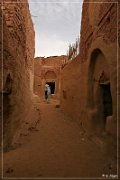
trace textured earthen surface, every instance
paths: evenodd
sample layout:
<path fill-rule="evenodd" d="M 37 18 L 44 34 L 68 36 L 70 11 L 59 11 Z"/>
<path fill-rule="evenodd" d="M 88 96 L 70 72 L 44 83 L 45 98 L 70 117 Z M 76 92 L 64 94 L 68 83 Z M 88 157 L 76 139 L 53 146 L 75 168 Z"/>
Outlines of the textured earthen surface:
<path fill-rule="evenodd" d="M 115 163 L 117 159 L 117 152 L 118 148 L 117 143 L 119 133 L 118 128 L 118 118 L 120 114 L 120 110 L 118 106 L 118 101 L 120 101 L 119 94 L 119 82 L 118 75 L 119 77 L 118 55 L 120 52 L 120 38 L 119 34 L 120 24 L 120 13 L 118 13 L 118 9 L 120 8 L 120 4 L 109 1 L 111 3 L 84 3 L 83 5 L 82 20 L 80 36 L 81 37 L 80 44 L 80 55 L 65 67 L 61 73 L 61 106 L 67 114 L 83 128 L 88 135 L 96 137 L 104 137 L 107 141 L 107 146 L 108 152 L 111 152 L 110 158 L 113 158 Z"/>
<path fill-rule="evenodd" d="M 86 128 L 88 132 L 101 134 L 101 131 L 106 131 L 112 134 L 116 135 L 117 123 L 117 67 L 117 63 L 118 59 L 117 55 L 119 50 L 119 46 L 117 46 L 117 38 L 119 42 L 119 35 L 117 30 L 120 28 L 118 23 L 119 19 L 116 15 L 120 15 L 120 13 L 117 14 L 119 6 L 119 4 L 109 1 L 108 3 L 104 3 L 104 1 L 95 1 L 101 3 L 89 3 L 92 1 L 84 1 L 82 15 L 82 19 L 80 37 L 81 37 L 80 44 L 80 56 L 75 59 L 67 66 L 63 69 L 61 77 L 61 88 L 62 86 L 61 95 L 61 104 L 69 115 L 73 117 L 73 119 Z M 104 122 L 103 99 L 102 95 L 100 78 L 104 73 L 104 79 L 102 83 L 105 85 L 110 84 L 110 88 L 112 99 L 112 116 L 106 118 Z"/>
<path fill-rule="evenodd" d="M 75 123 L 72 119 L 65 115 L 61 108 L 56 108 L 56 105 L 60 102 L 53 100 L 49 105 L 44 102 L 41 102 L 39 97 L 36 97 L 36 105 L 40 112 L 40 117 L 41 121 L 37 125 L 35 129 L 30 128 L 31 133 L 28 131 L 20 136 L 20 147 L 4 154 L 4 179 L 11 178 L 11 179 L 16 177 L 26 179 L 60 179 L 87 179 L 89 178 L 98 180 L 99 179 L 106 179 L 106 177 L 117 177 L 116 172 L 116 165 L 113 160 L 108 158 L 108 151 L 106 151 L 106 146 L 104 137 L 102 140 L 96 137 L 92 138 L 88 137 L 84 130 Z"/>
<path fill-rule="evenodd" d="M 88 52 L 94 40 L 99 37 L 102 37 L 106 44 L 113 43 L 117 41 L 117 14 L 118 4 L 113 2 L 112 0 L 106 1 L 108 2 L 99 0 L 95 1 L 97 3 L 93 3 L 93 2 L 89 0 L 89 2 L 87 1 L 83 1 L 85 2 L 83 8 L 82 17 L 81 32 L 80 47 L 81 61 L 86 61 L 88 56 Z"/>
<path fill-rule="evenodd" d="M 29 10 L 28 2 L 23 4 L 22 1 L 4 1 L 2 8 L 3 22 L 3 53 L 2 51 L 3 57 L 3 70 L 3 87 L 1 87 L 0 92 L 3 93 L 4 107 L 3 105 L 4 111 L 3 115 L 4 125 L 4 146 L 9 146 L 17 129 L 24 119 L 29 117 L 28 109 L 30 110 L 32 107 L 33 80 L 33 68 L 34 46 L 34 31 L 32 22 Z M 1 69 L 2 72 L 2 66 Z"/>

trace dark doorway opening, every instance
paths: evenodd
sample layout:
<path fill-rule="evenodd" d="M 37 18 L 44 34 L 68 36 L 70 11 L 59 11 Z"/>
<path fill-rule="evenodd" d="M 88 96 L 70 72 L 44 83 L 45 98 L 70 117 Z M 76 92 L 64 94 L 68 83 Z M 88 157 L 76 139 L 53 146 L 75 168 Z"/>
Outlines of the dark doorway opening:
<path fill-rule="evenodd" d="M 108 116 L 112 116 L 113 112 L 112 101 L 112 99 L 110 87 L 110 83 L 108 84 L 100 84 L 100 85 L 102 92 L 103 106 L 104 120 L 105 118 L 105 121 Z"/>
<path fill-rule="evenodd" d="M 55 94 L 55 82 L 48 82 L 46 83 L 50 86 L 51 90 L 51 94 Z"/>
<path fill-rule="evenodd" d="M 10 96 L 12 92 L 12 79 L 10 75 L 11 74 L 8 74 L 6 79 L 5 86 L 3 90 L 3 117 L 4 121 L 3 124 L 7 123 L 8 118 L 11 110 L 10 100 Z"/>

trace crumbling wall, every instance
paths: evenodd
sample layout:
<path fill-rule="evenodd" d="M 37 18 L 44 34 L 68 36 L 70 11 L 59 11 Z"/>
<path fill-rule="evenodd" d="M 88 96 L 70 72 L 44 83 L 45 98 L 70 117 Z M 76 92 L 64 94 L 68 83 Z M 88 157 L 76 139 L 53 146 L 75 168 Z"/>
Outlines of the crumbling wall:
<path fill-rule="evenodd" d="M 30 15 L 29 8 L 27 0 L 23 4 L 22 1 L 4 1 L 2 9 L 3 9 L 3 66 L 3 76 L 2 78 L 3 82 L 3 86 L 0 90 L 2 93 L 3 91 L 4 113 L 3 119 L 4 123 L 4 147 L 9 147 L 16 132 L 21 123 L 30 117 L 29 111 L 33 108 L 32 102 L 32 98 L 33 86 L 32 88 L 33 80 L 33 68 L 34 46 L 34 31 L 33 26 Z"/>
<path fill-rule="evenodd" d="M 80 59 L 75 59 L 64 68 L 62 72 L 61 79 L 62 85 L 61 101 L 61 105 L 68 114 L 74 118 L 72 119 L 78 122 L 88 131 L 92 133 L 96 133 L 101 134 L 101 131 L 108 131 L 112 134 L 116 135 L 117 129 L 117 60 L 117 56 L 119 49 L 117 45 L 117 37 L 119 39 L 119 35 L 117 30 L 120 28 L 117 19 L 118 19 L 117 15 L 119 4 L 115 3 L 111 0 L 107 3 L 104 1 L 96 1 L 96 3 L 92 3 L 94 2 L 89 0 L 83 2 L 82 18 L 80 36 Z M 102 83 L 108 84 L 109 82 L 112 98 L 113 112 L 112 117 L 104 121 L 103 112 L 101 105 L 101 90 L 100 78 L 102 74 L 106 74 L 104 80 Z M 94 73 L 98 70 L 96 69 L 100 70 L 96 73 Z M 72 77 L 75 76 L 77 80 Z M 105 79 L 107 76 L 107 82 Z"/>

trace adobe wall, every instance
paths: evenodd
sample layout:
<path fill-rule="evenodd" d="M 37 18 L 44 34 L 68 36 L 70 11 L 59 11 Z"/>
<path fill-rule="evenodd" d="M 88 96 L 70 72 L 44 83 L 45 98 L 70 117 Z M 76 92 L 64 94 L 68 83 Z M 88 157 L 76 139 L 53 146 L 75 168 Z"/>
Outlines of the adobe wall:
<path fill-rule="evenodd" d="M 1 70 L 1 66 L 2 52 L 2 12 L 0 7 L 0 68 Z M 0 93 L 0 119 L 2 119 L 2 97 Z M 0 137 L 2 140 L 2 123 L 0 120 Z M 1 81 L 2 73 L 0 70 L 0 83 Z M 1 4 L 0 3 L 0 5 L 1 5 Z"/>
<path fill-rule="evenodd" d="M 53 56 L 45 58 L 39 57 L 38 57 L 34 59 L 34 92 L 40 96 L 40 97 L 44 98 L 44 87 L 46 82 L 55 82 L 55 91 L 53 96 L 54 98 L 58 98 L 60 93 L 60 76 L 61 70 L 63 66 L 64 65 L 68 62 L 68 58 L 67 57 L 63 55 L 64 56 Z"/>
<path fill-rule="evenodd" d="M 4 126 L 4 147 L 9 147 L 16 132 L 20 125 L 24 121 L 30 117 L 30 111 L 33 107 L 32 103 L 33 97 L 33 69 L 34 47 L 34 31 L 32 21 L 30 15 L 29 8 L 27 0 L 25 4 L 21 3 L 23 1 L 14 1 L 15 3 L 9 1 L 9 3 L 4 3 L 3 6 L 3 42 L 3 77 L 2 75 L 3 83 L 3 87 L 1 87 L 0 92 L 3 92 L 4 104 L 3 108 L 4 108 L 3 114 Z M 2 70 L 1 66 L 0 73 Z"/>
<path fill-rule="evenodd" d="M 101 131 L 107 131 L 115 135 L 116 135 L 117 121 L 117 56 L 119 49 L 117 49 L 117 4 L 109 0 L 110 3 L 84 3 L 83 5 L 82 18 L 81 29 L 80 51 L 80 55 L 79 59 L 75 59 L 63 69 L 61 78 L 62 82 L 61 105 L 65 110 L 73 119 L 81 124 L 85 129 L 91 133 L 96 133 L 101 134 Z M 103 108 L 103 104 L 101 96 L 101 86 L 106 85 L 110 82 L 110 87 L 112 98 L 113 110 L 112 117 L 107 119 L 104 123 Z M 105 75 L 104 79 L 102 83 L 100 81 L 103 73 Z M 118 40 L 120 41 L 119 37 L 118 35 Z M 120 18 L 120 12 L 119 15 Z"/>
<path fill-rule="evenodd" d="M 41 59 L 39 58 L 35 58 L 34 61 L 34 93 L 40 96 L 42 93 L 42 87 L 41 89 L 42 85 L 41 72 L 42 67 L 41 63 Z"/>
<path fill-rule="evenodd" d="M 82 75 L 85 74 L 86 69 L 85 65 L 80 63 L 81 60 L 79 54 L 74 60 L 70 61 L 68 65 L 65 67 L 64 68 L 61 73 L 61 96 L 60 101 L 61 99 L 61 105 L 65 112 L 75 121 L 79 124 L 81 124 L 82 120 L 83 120 L 82 115 L 83 117 L 84 111 L 85 111 L 83 107 L 85 106 L 86 86 L 85 79 L 88 78 Z"/>

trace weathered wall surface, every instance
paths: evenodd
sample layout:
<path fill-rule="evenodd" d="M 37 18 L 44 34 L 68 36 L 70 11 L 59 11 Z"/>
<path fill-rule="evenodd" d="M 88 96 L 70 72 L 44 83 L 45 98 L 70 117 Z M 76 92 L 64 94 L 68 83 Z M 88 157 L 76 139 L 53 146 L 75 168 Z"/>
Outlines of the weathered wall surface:
<path fill-rule="evenodd" d="M 41 64 L 41 59 L 39 58 L 35 58 L 34 61 L 34 93 L 40 95 L 42 94 L 42 88 L 41 90 L 42 85 L 41 72 L 42 65 Z"/>
<path fill-rule="evenodd" d="M 86 85 L 84 79 L 86 77 L 82 75 L 85 74 L 86 68 L 83 64 L 83 67 L 80 62 L 81 60 L 79 54 L 75 59 L 70 62 L 62 71 L 61 76 L 61 99 L 61 104 L 66 113 L 75 121 L 80 124 L 81 124 L 82 120 L 83 113 L 85 104 L 86 94 Z"/>
<path fill-rule="evenodd" d="M 81 28 L 80 53 L 80 57 L 74 60 L 63 69 L 62 74 L 61 80 L 62 84 L 61 101 L 61 105 L 69 115 L 73 117 L 73 121 L 74 120 L 78 122 L 91 133 L 99 133 L 105 129 L 111 133 L 115 135 L 117 126 L 117 50 L 119 51 L 119 47 L 117 48 L 117 11 L 118 5 L 109 0 L 109 3 L 83 3 L 82 21 Z M 112 99 L 112 109 L 113 107 L 112 118 L 104 120 L 102 89 L 103 86 L 108 87 L 108 84 L 110 84 L 110 88 Z M 103 1 L 96 1 L 99 2 L 105 2 Z"/>
<path fill-rule="evenodd" d="M 33 69 L 34 47 L 34 31 L 33 26 L 30 15 L 29 8 L 27 0 L 25 4 L 21 3 L 23 1 L 9 1 L 7 4 L 7 1 L 4 1 L 3 8 L 3 18 L 4 16 L 3 23 L 4 21 L 3 27 L 4 31 L 3 32 L 3 75 L 3 87 L 1 87 L 0 92 L 3 92 L 4 104 L 4 115 L 3 119 L 4 123 L 4 146 L 9 146 L 14 135 L 16 131 L 22 122 L 29 117 L 29 113 L 31 108 L 33 108 L 32 104 L 33 80 Z"/>
<path fill-rule="evenodd" d="M 55 90 L 54 97 L 58 97 L 60 93 L 60 73 L 63 66 L 67 63 L 68 59 L 66 56 L 53 56 L 45 58 L 39 57 L 35 58 L 34 63 L 34 92 L 43 98 L 44 96 L 44 86 L 46 82 L 55 82 Z"/>
<path fill-rule="evenodd" d="M 0 68 L 1 70 L 2 63 L 1 65 L 2 60 L 1 62 L 2 56 L 2 12 L 0 7 Z M 0 93 L 0 119 L 2 119 L 2 96 Z M 2 140 L 2 123 L 0 120 L 0 137 Z M 1 82 L 2 73 L 0 70 L 0 82 Z M 2 85 L 1 83 L 0 86 Z M 0 5 L 1 7 L 1 3 Z"/>

